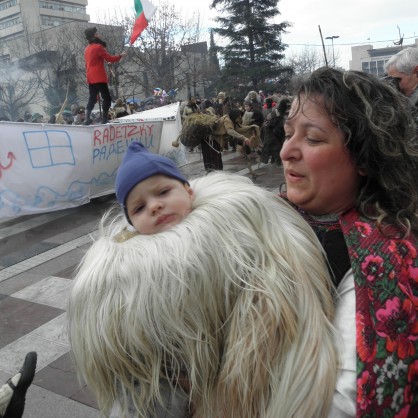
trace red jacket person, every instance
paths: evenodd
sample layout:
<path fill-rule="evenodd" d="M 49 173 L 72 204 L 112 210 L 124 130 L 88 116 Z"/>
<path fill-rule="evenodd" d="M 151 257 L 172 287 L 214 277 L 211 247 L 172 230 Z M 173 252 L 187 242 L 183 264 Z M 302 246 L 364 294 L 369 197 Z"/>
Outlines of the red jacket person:
<path fill-rule="evenodd" d="M 97 96 L 100 92 L 103 102 L 103 112 L 102 123 L 108 123 L 108 112 L 111 106 L 111 97 L 108 86 L 108 79 L 104 65 L 104 61 L 111 62 L 119 62 L 121 58 L 127 54 L 123 53 L 119 55 L 110 55 L 106 50 L 107 43 L 102 40 L 95 27 L 85 29 L 84 33 L 86 38 L 89 43 L 85 50 L 85 59 L 87 80 L 89 87 L 89 99 L 86 108 L 86 119 L 85 124 L 87 125 L 92 124 L 91 113 L 97 101 Z"/>

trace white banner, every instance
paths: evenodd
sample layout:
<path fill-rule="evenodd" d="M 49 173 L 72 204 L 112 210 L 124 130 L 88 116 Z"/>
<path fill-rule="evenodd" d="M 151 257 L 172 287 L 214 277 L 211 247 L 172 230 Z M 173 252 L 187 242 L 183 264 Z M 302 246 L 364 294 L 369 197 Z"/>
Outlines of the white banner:
<path fill-rule="evenodd" d="M 160 153 L 161 137 L 164 122 L 160 120 L 155 121 L 148 120 L 134 122 L 92 126 L 55 125 L 0 122 L 0 219 L 52 211 L 77 206 L 89 202 L 90 198 L 112 193 L 117 169 L 128 145 L 133 141 L 138 141 L 144 144 L 151 152 Z M 175 155 L 166 154 L 177 162 L 185 160 L 183 149 L 175 149 Z M 170 141 L 178 134 L 174 131 L 166 141 Z"/>
<path fill-rule="evenodd" d="M 123 155 L 129 144 L 133 141 L 138 141 L 144 144 L 148 150 L 155 153 L 159 153 L 160 148 L 161 136 L 163 121 L 147 121 L 145 122 L 97 126 L 94 127 L 92 141 L 91 168 L 90 197 L 99 196 L 104 194 L 108 194 L 109 190 L 113 190 L 117 170 L 121 162 Z"/>

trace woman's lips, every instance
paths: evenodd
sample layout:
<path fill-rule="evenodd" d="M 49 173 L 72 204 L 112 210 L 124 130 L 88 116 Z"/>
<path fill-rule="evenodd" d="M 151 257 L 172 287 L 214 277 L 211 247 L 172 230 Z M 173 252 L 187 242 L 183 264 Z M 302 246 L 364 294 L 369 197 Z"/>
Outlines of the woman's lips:
<path fill-rule="evenodd" d="M 292 170 L 285 170 L 286 178 L 290 181 L 297 181 L 303 178 L 304 176 Z"/>

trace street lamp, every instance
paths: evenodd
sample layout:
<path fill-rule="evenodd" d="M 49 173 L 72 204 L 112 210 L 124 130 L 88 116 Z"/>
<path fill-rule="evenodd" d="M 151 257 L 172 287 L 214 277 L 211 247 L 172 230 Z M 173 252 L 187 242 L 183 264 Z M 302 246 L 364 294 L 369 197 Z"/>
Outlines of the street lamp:
<path fill-rule="evenodd" d="M 333 43 L 334 39 L 336 39 L 340 37 L 338 36 L 332 36 L 324 38 L 327 39 L 331 39 L 332 45 L 333 61 L 333 68 L 335 68 L 335 63 L 334 46 L 334 41 Z"/>

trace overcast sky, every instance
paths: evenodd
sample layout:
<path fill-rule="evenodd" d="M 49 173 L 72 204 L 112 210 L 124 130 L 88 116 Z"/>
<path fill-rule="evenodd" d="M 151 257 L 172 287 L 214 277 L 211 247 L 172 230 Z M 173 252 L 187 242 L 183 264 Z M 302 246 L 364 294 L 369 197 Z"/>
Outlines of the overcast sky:
<path fill-rule="evenodd" d="M 399 40 L 398 25 L 404 38 L 404 45 L 413 44 L 418 35 L 418 0 L 352 0 L 348 1 L 336 0 L 280 0 L 278 6 L 281 13 L 279 21 L 288 21 L 293 23 L 288 34 L 283 36 L 283 41 L 288 44 L 287 54 L 299 51 L 306 45 L 310 48 L 319 49 L 322 54 L 321 40 L 318 27 L 320 24 L 325 44 L 331 45 L 329 40 L 324 39 L 328 36 L 339 36 L 334 42 L 335 54 L 340 57 L 340 65 L 348 70 L 351 57 L 351 46 L 362 44 L 371 44 L 375 49 L 393 45 L 393 41 Z M 168 0 L 186 14 L 191 13 L 198 9 L 207 22 L 206 30 L 215 24 L 210 19 L 216 12 L 208 8 L 212 0 Z M 104 13 L 114 10 L 115 0 L 88 0 L 89 5 L 87 9 L 92 22 L 99 22 Z M 118 5 L 125 6 L 128 11 L 133 11 L 134 0 L 119 0 Z M 207 34 L 203 39 L 208 40 Z M 152 1 L 157 5 L 159 1 Z"/>

